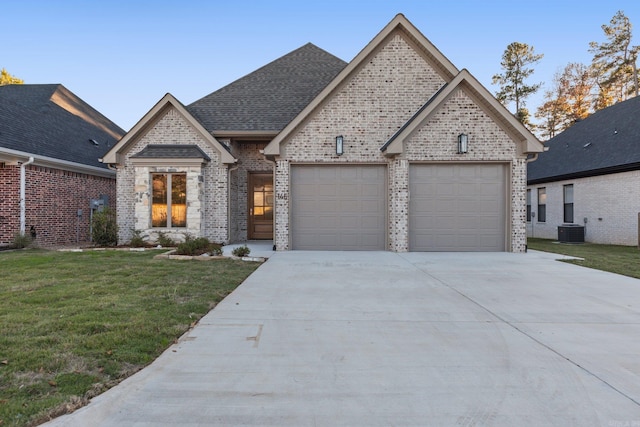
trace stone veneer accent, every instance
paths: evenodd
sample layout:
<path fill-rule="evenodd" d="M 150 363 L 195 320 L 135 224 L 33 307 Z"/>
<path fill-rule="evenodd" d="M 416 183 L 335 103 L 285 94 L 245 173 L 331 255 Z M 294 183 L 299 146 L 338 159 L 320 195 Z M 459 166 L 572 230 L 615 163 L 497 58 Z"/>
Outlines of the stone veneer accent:
<path fill-rule="evenodd" d="M 171 108 L 151 126 L 147 132 L 132 144 L 124 154 L 125 159 L 122 165 L 118 166 L 117 175 L 117 187 L 118 201 L 117 216 L 119 228 L 119 242 L 126 242 L 131 239 L 134 230 L 140 230 L 146 240 L 155 241 L 158 231 L 165 232 L 176 240 L 182 240 L 185 232 L 197 236 L 204 236 L 215 242 L 228 243 L 228 167 L 220 163 L 220 153 L 206 141 L 175 109 Z M 154 172 L 187 172 L 187 228 L 151 228 L 150 199 L 151 195 L 150 176 Z M 140 151 L 148 144 L 196 144 L 212 159 L 200 167 L 191 165 L 170 167 L 149 165 L 135 166 L 130 157 Z"/>
<path fill-rule="evenodd" d="M 526 242 L 525 229 L 525 213 L 526 160 L 517 156 L 515 142 L 462 90 L 457 91 L 406 141 L 403 155 L 393 159 L 386 158 L 380 149 L 442 86 L 445 82 L 404 37 L 401 32 L 397 32 L 373 54 L 351 78 L 341 84 L 335 93 L 287 140 L 282 143 L 276 169 L 276 209 L 275 240 L 277 251 L 290 249 L 289 220 L 289 172 L 291 163 L 340 163 L 386 164 L 388 169 L 389 209 L 388 216 L 388 249 L 394 251 L 403 252 L 408 250 L 409 181 L 409 169 L 412 162 L 500 162 L 507 165 L 511 198 L 510 207 L 511 222 L 506 234 L 511 236 L 506 249 L 516 252 L 524 251 Z M 466 155 L 457 154 L 457 135 L 463 132 L 469 134 L 470 148 Z M 344 135 L 344 156 L 335 155 L 335 135 Z"/>

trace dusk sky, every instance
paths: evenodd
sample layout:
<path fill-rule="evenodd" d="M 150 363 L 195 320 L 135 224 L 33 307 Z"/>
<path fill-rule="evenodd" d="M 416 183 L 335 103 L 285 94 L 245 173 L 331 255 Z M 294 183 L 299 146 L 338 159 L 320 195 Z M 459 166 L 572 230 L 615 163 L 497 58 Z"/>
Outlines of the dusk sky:
<path fill-rule="evenodd" d="M 61 83 L 125 130 L 129 130 L 165 93 L 170 92 L 183 103 L 188 104 L 206 95 L 309 42 L 349 62 L 398 13 L 402 13 L 459 69 L 466 68 L 493 93 L 498 89 L 490 84 L 492 75 L 500 72 L 501 57 L 507 45 L 515 41 L 529 44 L 544 56 L 529 82 L 550 84 L 554 74 L 570 62 L 590 63 L 589 41 L 606 41 L 601 25 L 607 24 L 618 10 L 622 10 L 635 26 L 633 44 L 640 44 L 640 2 L 633 0 L 605 2 L 565 1 L 560 0 L 528 2 L 498 1 L 371 1 L 325 0 L 321 2 L 291 1 L 139 1 L 22 0 L 3 3 L 0 20 L 3 36 L 0 65 L 27 83 Z M 532 114 L 542 100 L 544 88 L 526 103 Z"/>

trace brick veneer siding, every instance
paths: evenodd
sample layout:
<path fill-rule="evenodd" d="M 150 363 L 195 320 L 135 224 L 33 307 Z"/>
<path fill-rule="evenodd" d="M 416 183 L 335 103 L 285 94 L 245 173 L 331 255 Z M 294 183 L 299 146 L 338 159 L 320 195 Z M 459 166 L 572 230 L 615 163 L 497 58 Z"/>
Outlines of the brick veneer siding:
<path fill-rule="evenodd" d="M 184 238 L 185 232 L 197 237 L 202 236 L 219 243 L 228 243 L 228 167 L 220 163 L 220 153 L 204 139 L 175 109 L 171 108 L 162 117 L 158 118 L 150 129 L 130 146 L 124 155 L 123 164 L 118 165 L 117 182 L 119 242 L 129 242 L 135 230 L 140 230 L 144 239 L 154 242 L 157 238 L 157 231 L 162 231 L 178 241 Z M 151 197 L 150 176 L 154 172 L 168 172 L 187 173 L 187 228 L 151 228 L 150 197 Z M 196 144 L 212 159 L 201 167 L 192 165 L 171 167 L 147 165 L 136 167 L 130 158 L 149 144 Z"/>
<path fill-rule="evenodd" d="M 235 142 L 231 144 L 231 153 L 239 160 L 238 165 L 232 173 L 232 183 L 231 187 L 233 192 L 232 201 L 230 212 L 231 236 L 231 242 L 242 242 L 248 240 L 248 180 L 250 173 L 273 173 L 273 164 L 267 161 L 264 156 L 260 151 L 266 148 L 267 142 Z"/>
<path fill-rule="evenodd" d="M 26 233 L 33 225 L 37 233 L 36 244 L 46 247 L 90 241 L 90 200 L 99 198 L 103 195 L 108 196 L 111 207 L 115 207 L 116 196 L 115 191 L 116 185 L 115 178 L 108 178 L 44 167 L 29 165 L 26 170 L 25 204 L 26 210 Z M 19 166 L 5 166 L 0 168 L 3 185 L 0 191 L 0 217 L 3 217 L 0 227 L 0 244 L 8 244 L 19 230 L 20 212 Z M 78 217 L 78 209 L 82 209 L 82 216 Z"/>
<path fill-rule="evenodd" d="M 19 206 L 20 190 L 20 177 L 19 166 L 11 166 L 0 163 L 0 245 L 4 245 L 9 244 L 12 240 L 14 235 L 19 231 L 20 221 L 20 210 Z"/>
<path fill-rule="evenodd" d="M 557 227 L 564 224 L 564 210 L 563 189 L 564 185 L 573 184 L 574 188 L 574 224 L 584 225 L 584 218 L 588 218 L 585 233 L 585 241 L 593 243 L 623 245 L 633 246 L 638 245 L 638 215 L 640 211 L 640 170 L 628 172 L 546 183 L 528 186 L 531 191 L 532 212 L 536 213 L 535 221 L 527 223 L 527 236 L 557 240 Z M 546 188 L 547 199 L 546 204 L 546 222 L 542 223 L 538 222 L 537 195 L 537 188 Z"/>
<path fill-rule="evenodd" d="M 405 40 L 401 33 L 396 33 L 367 60 L 358 72 L 341 86 L 299 130 L 281 145 L 281 156 L 277 158 L 276 177 L 276 219 L 275 242 L 278 250 L 290 250 L 289 219 L 289 172 L 291 163 L 341 163 L 386 164 L 388 171 L 389 206 L 388 219 L 388 249 L 394 251 L 403 252 L 408 250 L 409 181 L 409 169 L 412 162 L 436 161 L 457 162 L 500 162 L 505 164 L 510 174 L 509 185 L 511 193 L 509 235 L 508 250 L 519 252 L 525 249 L 525 193 L 526 175 L 525 160 L 517 157 L 515 144 L 501 128 L 463 91 L 459 90 L 406 141 L 404 155 L 394 159 L 386 158 L 379 149 L 444 84 L 444 80 L 436 73 L 428 62 L 414 50 L 412 43 Z M 470 150 L 465 156 L 457 154 L 456 137 L 461 132 L 469 134 Z M 335 135 L 344 135 L 344 155 L 335 155 Z"/>
<path fill-rule="evenodd" d="M 510 213 L 510 222 L 506 233 L 511 236 L 506 248 L 514 252 L 524 252 L 526 243 L 525 227 L 526 213 L 526 159 L 518 157 L 515 144 L 507 134 L 467 95 L 463 89 L 458 89 L 440 108 L 415 134 L 406 141 L 404 156 L 411 162 L 435 161 L 440 162 L 501 162 L 508 166 L 508 189 L 511 196 L 506 200 Z M 457 154 L 457 136 L 461 133 L 467 133 L 469 140 L 469 151 L 464 154 Z M 403 208 L 408 213 L 408 205 Z"/>

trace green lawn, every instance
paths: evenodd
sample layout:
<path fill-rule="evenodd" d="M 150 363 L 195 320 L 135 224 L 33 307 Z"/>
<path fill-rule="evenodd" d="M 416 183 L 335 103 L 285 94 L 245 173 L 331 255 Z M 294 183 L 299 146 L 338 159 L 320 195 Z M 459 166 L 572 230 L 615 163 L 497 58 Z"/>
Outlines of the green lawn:
<path fill-rule="evenodd" d="M 637 247 L 633 246 L 600 245 L 587 243 L 581 244 L 561 244 L 551 240 L 532 238 L 528 238 L 528 248 L 530 249 L 562 254 L 582 258 L 585 260 L 571 260 L 565 261 L 575 264 L 587 267 L 620 274 L 640 279 L 640 251 Z"/>
<path fill-rule="evenodd" d="M 227 259 L 204 261 L 153 260 L 154 252 L 93 251 L 78 253 L 68 253 L 39 250 L 0 252 L 0 426 L 24 426 L 33 425 L 86 403 L 88 399 L 106 390 L 150 363 L 255 270 L 259 264 Z"/>

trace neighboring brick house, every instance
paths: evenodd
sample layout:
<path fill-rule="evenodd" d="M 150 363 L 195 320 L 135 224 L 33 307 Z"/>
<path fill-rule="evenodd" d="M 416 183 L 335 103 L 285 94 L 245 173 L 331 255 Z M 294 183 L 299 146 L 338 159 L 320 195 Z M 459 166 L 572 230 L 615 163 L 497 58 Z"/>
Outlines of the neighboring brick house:
<path fill-rule="evenodd" d="M 186 107 L 168 93 L 102 160 L 118 170 L 118 219 L 122 240 L 130 239 L 134 230 L 141 230 L 152 241 L 160 231 L 179 237 L 185 233 L 204 236 L 222 243 L 272 238 L 277 249 L 432 251 L 524 251 L 526 243 L 525 216 L 526 158 L 543 150 L 542 144 L 523 126 L 466 70 L 459 71 L 402 14 L 397 16 L 348 64 L 309 44 Z"/>
<path fill-rule="evenodd" d="M 36 244 L 44 246 L 62 245 L 89 241 L 89 221 L 92 211 L 91 201 L 99 199 L 111 204 L 115 202 L 115 173 L 98 160 L 106 150 L 122 137 L 124 131 L 60 84 L 0 85 L 0 245 L 10 244 L 17 233 L 36 233 Z"/>
<path fill-rule="evenodd" d="M 528 211 L 527 226 L 528 236 L 552 239 L 558 239 L 558 227 L 573 224 L 584 226 L 584 240 L 592 243 L 627 245 L 637 245 L 639 233 L 640 193 L 640 97 L 636 97 L 596 112 L 545 143 L 549 150 L 539 155 L 538 161 L 529 164 L 527 193 Z"/>

